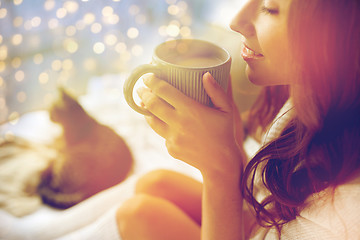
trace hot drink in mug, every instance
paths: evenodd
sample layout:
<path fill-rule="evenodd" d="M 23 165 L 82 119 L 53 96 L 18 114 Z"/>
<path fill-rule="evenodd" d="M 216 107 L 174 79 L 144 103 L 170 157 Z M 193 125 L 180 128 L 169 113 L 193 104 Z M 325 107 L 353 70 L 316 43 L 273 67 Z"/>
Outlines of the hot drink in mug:
<path fill-rule="evenodd" d="M 181 91 L 186 95 L 203 104 L 210 106 L 212 105 L 209 97 L 206 93 L 202 83 L 202 77 L 208 71 L 225 91 L 226 91 L 229 79 L 231 63 L 231 56 L 226 50 L 212 43 L 202 40 L 184 39 L 173 40 L 162 43 L 155 48 L 151 64 L 145 64 L 135 68 L 125 82 L 124 87 L 124 92 L 125 98 L 130 107 L 139 113 L 147 115 L 149 112 L 136 104 L 133 98 L 133 89 L 136 83 L 141 76 L 147 73 L 154 73 L 155 76 L 166 81 Z"/>

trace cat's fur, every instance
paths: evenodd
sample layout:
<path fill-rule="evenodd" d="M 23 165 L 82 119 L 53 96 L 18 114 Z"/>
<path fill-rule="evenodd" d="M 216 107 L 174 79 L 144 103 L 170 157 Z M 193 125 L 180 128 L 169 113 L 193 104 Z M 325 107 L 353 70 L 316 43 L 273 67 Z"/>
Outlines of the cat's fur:
<path fill-rule="evenodd" d="M 60 99 L 50 108 L 50 117 L 53 122 L 60 124 L 63 128 L 63 134 L 55 141 L 54 145 L 59 154 L 57 158 L 52 161 L 47 170 L 43 173 L 41 183 L 37 189 L 44 202 L 54 207 L 61 208 L 68 208 L 105 189 L 115 185 L 123 181 L 131 171 L 133 164 L 133 159 L 130 151 L 124 140 L 111 128 L 99 123 L 89 115 L 84 110 L 78 102 L 64 90 L 60 88 Z"/>

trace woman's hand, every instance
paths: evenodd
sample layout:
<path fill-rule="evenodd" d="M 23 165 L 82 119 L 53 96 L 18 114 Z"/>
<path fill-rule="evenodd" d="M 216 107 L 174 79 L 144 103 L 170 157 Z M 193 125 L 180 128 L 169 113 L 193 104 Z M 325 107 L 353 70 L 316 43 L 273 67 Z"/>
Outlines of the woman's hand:
<path fill-rule="evenodd" d="M 187 163 L 197 168 L 203 173 L 231 172 L 235 169 L 240 169 L 242 156 L 235 140 L 234 120 L 233 101 L 216 82 L 210 74 L 206 73 L 203 78 L 203 84 L 214 105 L 214 109 L 199 103 L 188 97 L 165 81 L 158 79 L 152 74 L 144 75 L 144 83 L 149 88 L 143 88 L 139 89 L 138 93 L 145 108 L 149 110 L 153 115 L 151 116 L 146 116 L 146 120 L 153 130 L 166 139 L 166 146 L 170 155 Z"/>

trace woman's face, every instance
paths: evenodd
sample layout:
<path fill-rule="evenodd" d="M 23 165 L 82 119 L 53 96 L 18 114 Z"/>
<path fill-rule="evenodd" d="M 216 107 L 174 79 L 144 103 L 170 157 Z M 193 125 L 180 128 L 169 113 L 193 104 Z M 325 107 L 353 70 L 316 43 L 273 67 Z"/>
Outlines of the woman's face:
<path fill-rule="evenodd" d="M 290 8 L 291 0 L 243 0 L 244 4 L 230 24 L 231 29 L 243 35 L 243 49 L 241 54 L 243 58 L 247 63 L 246 72 L 250 81 L 258 85 L 279 85 L 288 84 L 294 73 L 291 67 L 293 67 L 289 45 L 288 31 L 288 13 Z"/>

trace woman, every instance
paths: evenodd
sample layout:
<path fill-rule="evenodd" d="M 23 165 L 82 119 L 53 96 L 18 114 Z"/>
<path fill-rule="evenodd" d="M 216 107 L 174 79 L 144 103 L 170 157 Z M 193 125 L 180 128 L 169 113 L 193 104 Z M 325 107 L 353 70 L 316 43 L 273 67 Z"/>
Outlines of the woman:
<path fill-rule="evenodd" d="M 171 155 L 199 169 L 203 177 L 203 184 L 174 172 L 158 170 L 143 177 L 137 184 L 137 195 L 118 209 L 117 220 L 120 234 L 125 239 L 247 239 L 252 238 L 283 239 L 359 239 L 360 163 L 360 31 L 358 25 L 360 21 L 360 1 L 353 0 L 247 0 L 231 24 L 231 28 L 244 36 L 244 47 L 242 55 L 247 64 L 246 73 L 251 82 L 265 87 L 242 125 L 230 97 L 218 86 L 210 74 L 205 74 L 203 80 L 205 88 L 216 108 L 211 109 L 190 100 L 165 82 L 150 75 L 144 81 L 147 87 L 138 92 L 144 105 L 154 115 L 146 118 L 150 126 L 160 135 L 166 139 L 166 147 Z M 243 147 L 242 129 L 245 124 L 248 135 L 261 136 L 263 145 L 257 154 L 248 162 Z"/>

